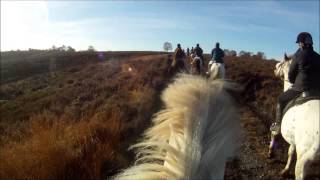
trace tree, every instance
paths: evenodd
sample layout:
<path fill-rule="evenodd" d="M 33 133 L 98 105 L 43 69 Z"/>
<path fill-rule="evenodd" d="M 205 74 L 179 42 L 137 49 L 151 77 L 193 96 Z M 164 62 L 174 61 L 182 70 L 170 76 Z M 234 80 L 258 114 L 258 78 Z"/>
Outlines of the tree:
<path fill-rule="evenodd" d="M 251 52 L 241 51 L 239 53 L 239 57 L 242 57 L 249 58 L 253 55 L 252 54 Z"/>
<path fill-rule="evenodd" d="M 258 57 L 256 58 L 262 59 L 266 59 L 265 53 L 263 52 L 259 52 L 261 51 L 257 52 L 256 56 Z"/>
<path fill-rule="evenodd" d="M 235 50 L 231 50 L 230 52 L 230 56 L 236 57 L 237 56 L 237 52 Z"/>
<path fill-rule="evenodd" d="M 95 51 L 94 47 L 91 45 L 89 46 L 88 47 L 88 51 L 93 52 Z"/>
<path fill-rule="evenodd" d="M 51 49 L 52 50 L 56 50 L 57 49 L 55 45 L 53 45 Z"/>
<path fill-rule="evenodd" d="M 67 47 L 67 52 L 75 52 L 75 49 L 70 46 Z"/>
<path fill-rule="evenodd" d="M 172 44 L 169 42 L 165 42 L 163 46 L 163 49 L 167 52 L 171 51 L 172 49 Z"/>
<path fill-rule="evenodd" d="M 225 56 L 230 56 L 230 50 L 226 49 L 222 50 L 224 51 Z"/>
<path fill-rule="evenodd" d="M 237 56 L 237 52 L 234 50 L 224 49 L 223 52 L 224 50 L 225 56 Z"/>

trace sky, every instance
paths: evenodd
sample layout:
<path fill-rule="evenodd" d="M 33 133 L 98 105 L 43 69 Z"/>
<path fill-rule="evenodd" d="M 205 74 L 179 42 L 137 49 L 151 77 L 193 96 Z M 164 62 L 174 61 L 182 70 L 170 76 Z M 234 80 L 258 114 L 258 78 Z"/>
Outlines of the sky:
<path fill-rule="evenodd" d="M 238 52 L 242 50 L 255 53 L 259 51 L 264 52 L 268 58 L 281 59 L 284 53 L 294 53 L 298 47 L 295 42 L 297 34 L 305 31 L 312 34 L 314 42 L 314 49 L 319 53 L 319 0 L 280 0 L 253 0 L 243 1 L 237 0 L 215 1 L 123 1 L 104 1 L 100 0 L 92 1 L 70 1 L 15 1 L 1 0 L 1 51 L 16 50 L 25 50 L 30 48 L 39 49 L 49 49 L 52 45 L 59 46 L 65 45 L 73 47 L 77 50 L 86 50 L 90 44 L 98 50 L 105 51 L 147 50 L 162 51 L 164 42 L 169 41 L 175 48 L 177 43 L 181 43 L 182 48 L 192 47 L 199 43 L 205 53 L 209 53 L 217 41 L 223 49 L 232 49 Z"/>

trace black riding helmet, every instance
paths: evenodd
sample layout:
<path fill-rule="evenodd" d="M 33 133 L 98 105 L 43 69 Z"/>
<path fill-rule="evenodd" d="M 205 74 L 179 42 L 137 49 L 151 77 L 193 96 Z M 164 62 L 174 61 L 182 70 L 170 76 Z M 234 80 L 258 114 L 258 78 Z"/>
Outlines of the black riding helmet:
<path fill-rule="evenodd" d="M 312 45 L 313 43 L 312 37 L 310 33 L 306 32 L 301 32 L 297 37 L 296 43 L 302 42 L 303 43 Z"/>

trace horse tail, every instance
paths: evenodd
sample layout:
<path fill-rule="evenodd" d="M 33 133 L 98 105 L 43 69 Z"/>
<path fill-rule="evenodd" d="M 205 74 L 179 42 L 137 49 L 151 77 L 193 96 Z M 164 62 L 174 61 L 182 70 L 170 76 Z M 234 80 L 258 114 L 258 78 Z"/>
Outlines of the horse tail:
<path fill-rule="evenodd" d="M 175 81 L 164 90 L 162 97 L 165 108 L 155 115 L 153 119 L 153 126 L 145 132 L 143 140 L 139 143 L 131 147 L 137 150 L 137 157 L 136 164 L 116 176 L 115 179 L 188 179 L 210 177 L 214 177 L 212 172 L 220 177 L 221 171 L 224 172 L 224 166 L 226 159 L 234 154 L 237 147 L 237 137 L 239 137 L 239 127 L 238 116 L 232 99 L 225 90 L 235 91 L 238 87 L 233 83 L 220 80 L 214 81 L 209 81 L 199 76 L 195 76 L 184 74 L 179 74 Z"/>

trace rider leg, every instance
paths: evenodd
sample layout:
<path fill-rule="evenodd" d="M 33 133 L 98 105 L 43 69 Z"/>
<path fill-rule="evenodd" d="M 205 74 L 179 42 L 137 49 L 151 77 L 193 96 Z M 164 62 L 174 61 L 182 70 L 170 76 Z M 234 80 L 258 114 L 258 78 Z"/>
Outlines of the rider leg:
<path fill-rule="evenodd" d="M 271 127 L 271 131 L 275 131 L 276 135 L 280 134 L 280 128 L 282 117 L 282 112 L 284 108 L 288 103 L 290 101 L 300 95 L 300 93 L 302 92 L 298 91 L 292 89 L 289 89 L 280 95 L 278 99 L 278 103 L 276 109 L 276 116 L 274 126 Z"/>
<path fill-rule="evenodd" d="M 271 125 L 270 129 L 271 133 L 271 139 L 269 147 L 269 153 L 268 157 L 271 158 L 273 157 L 273 150 L 276 143 L 276 139 L 279 137 L 281 130 L 282 111 L 283 111 L 284 108 L 289 101 L 300 95 L 300 93 L 302 92 L 291 89 L 289 89 L 280 95 L 278 99 L 278 103 L 276 109 L 276 115 L 275 122 Z"/>

